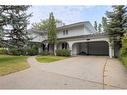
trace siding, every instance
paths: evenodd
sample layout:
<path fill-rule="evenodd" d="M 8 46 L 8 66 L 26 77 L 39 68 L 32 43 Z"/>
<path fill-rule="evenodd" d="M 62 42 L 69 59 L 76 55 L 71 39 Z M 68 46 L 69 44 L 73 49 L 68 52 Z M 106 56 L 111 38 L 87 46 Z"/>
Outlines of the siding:
<path fill-rule="evenodd" d="M 69 28 L 61 30 L 58 31 L 57 36 L 59 38 L 63 38 L 70 37 L 83 35 L 88 34 L 88 33 L 87 29 L 85 32 L 84 30 L 84 26 L 82 25 L 83 26 L 72 27 L 74 28 Z M 63 30 L 68 30 L 68 35 L 63 35 Z"/>

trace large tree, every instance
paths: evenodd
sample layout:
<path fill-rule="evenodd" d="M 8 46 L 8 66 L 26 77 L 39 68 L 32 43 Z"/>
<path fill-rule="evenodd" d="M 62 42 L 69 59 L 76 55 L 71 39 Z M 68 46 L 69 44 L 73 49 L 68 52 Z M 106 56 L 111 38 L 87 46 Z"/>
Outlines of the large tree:
<path fill-rule="evenodd" d="M 18 52 L 19 54 L 23 53 L 23 52 L 25 48 L 26 45 L 27 47 L 27 43 L 29 39 L 27 33 L 28 35 L 27 30 L 28 20 L 31 15 L 30 13 L 28 16 L 26 12 L 27 10 L 30 6 L 20 5 L 22 6 L 5 5 L 1 5 L 0 8 L 0 10 L 4 10 L 1 13 L 1 17 L 4 19 L 0 22 L 2 23 L 1 25 L 5 27 L 4 30 L 6 27 L 6 31 L 5 29 L 4 31 L 6 35 L 5 35 L 8 40 L 7 43 L 8 41 L 7 45 L 9 49 L 15 48 Z"/>
<path fill-rule="evenodd" d="M 123 5 L 118 5 L 116 6 L 112 6 L 113 10 L 109 12 L 106 13 L 108 19 L 106 20 L 108 20 L 107 31 L 110 37 L 110 40 L 112 44 L 110 44 L 114 47 L 117 47 L 114 49 L 120 49 L 122 45 L 122 41 L 121 40 L 123 36 L 123 34 L 127 32 L 127 7 Z M 118 54 L 116 56 L 118 57 L 120 52 L 119 51 L 114 53 Z"/>
<path fill-rule="evenodd" d="M 56 28 L 56 21 L 52 12 L 49 14 L 49 18 L 48 29 L 48 42 L 53 48 L 52 47 L 53 50 L 52 51 L 53 55 L 55 52 L 53 51 L 54 49 L 54 45 L 56 45 L 57 41 L 57 35 L 56 31 L 57 33 Z"/>
<path fill-rule="evenodd" d="M 103 32 L 107 32 L 107 18 L 106 17 L 102 17 L 102 24 Z"/>
<path fill-rule="evenodd" d="M 102 31 L 102 25 L 100 23 L 98 26 L 98 32 L 101 33 Z"/>
<path fill-rule="evenodd" d="M 116 36 L 121 38 L 123 35 L 127 30 L 127 7 L 123 5 L 118 5 L 116 6 L 112 6 L 113 10 L 114 11 L 108 12 L 106 14 L 108 18 L 108 21 L 107 30 L 109 34 L 113 37 L 117 37 Z"/>
<path fill-rule="evenodd" d="M 94 27 L 97 32 L 97 21 L 94 21 Z"/>
<path fill-rule="evenodd" d="M 41 37 L 43 38 L 41 39 L 47 40 L 47 35 L 46 35 L 48 32 L 49 23 L 49 19 L 44 19 L 46 20 L 41 20 L 41 21 L 37 23 L 33 23 L 32 25 L 32 29 L 33 33 L 39 35 Z M 56 24 L 59 23 L 57 24 L 62 23 L 64 23 L 62 21 L 55 19 Z M 46 47 L 46 43 L 42 43 L 45 45 Z"/>

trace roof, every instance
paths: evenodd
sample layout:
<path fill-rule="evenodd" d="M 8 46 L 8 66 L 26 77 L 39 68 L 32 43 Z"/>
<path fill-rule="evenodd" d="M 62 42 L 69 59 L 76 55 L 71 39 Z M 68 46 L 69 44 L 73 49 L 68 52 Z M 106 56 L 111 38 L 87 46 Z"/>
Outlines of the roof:
<path fill-rule="evenodd" d="M 82 21 L 84 22 L 79 22 L 66 25 L 59 27 L 57 27 L 57 31 L 58 30 L 69 28 L 80 26 L 84 26 L 89 32 L 96 32 L 96 31 L 92 25 L 89 21 Z M 37 30 L 29 29 L 29 31 L 35 31 L 33 32 L 37 31 L 35 32 L 40 32 L 40 30 Z M 47 31 L 44 32 L 47 33 Z"/>
<path fill-rule="evenodd" d="M 57 27 L 57 31 L 58 30 L 69 28 L 80 26 L 84 26 L 90 33 L 95 33 L 97 31 L 95 29 L 89 21 L 85 21 L 81 22 L 75 23 L 67 25 L 66 25 L 59 27 Z"/>
<path fill-rule="evenodd" d="M 88 21 L 83 21 L 85 22 L 81 22 L 70 24 L 59 27 L 57 27 L 58 31 L 60 29 L 73 27 L 77 26 L 81 26 L 85 24 L 86 23 L 91 23 Z"/>
<path fill-rule="evenodd" d="M 97 33 L 85 35 L 82 35 L 70 37 L 62 38 L 57 38 L 60 39 L 75 39 L 80 38 L 83 39 L 81 38 L 86 39 L 94 39 L 99 38 L 103 38 L 107 37 L 105 38 L 109 37 L 108 33 L 104 32 L 105 33 Z"/>

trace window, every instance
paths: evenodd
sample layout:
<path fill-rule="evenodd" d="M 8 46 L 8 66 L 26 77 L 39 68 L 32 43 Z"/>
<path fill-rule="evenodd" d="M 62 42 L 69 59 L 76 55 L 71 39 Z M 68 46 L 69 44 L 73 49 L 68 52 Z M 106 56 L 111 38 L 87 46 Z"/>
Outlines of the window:
<path fill-rule="evenodd" d="M 63 33 L 63 35 L 68 35 L 68 30 L 64 30 Z"/>
<path fill-rule="evenodd" d="M 66 30 L 66 35 L 68 35 L 68 30 Z"/>
<path fill-rule="evenodd" d="M 67 49 L 67 43 L 62 43 L 62 49 Z"/>
<path fill-rule="evenodd" d="M 66 34 L 64 29 L 63 34 L 64 36 Z"/>

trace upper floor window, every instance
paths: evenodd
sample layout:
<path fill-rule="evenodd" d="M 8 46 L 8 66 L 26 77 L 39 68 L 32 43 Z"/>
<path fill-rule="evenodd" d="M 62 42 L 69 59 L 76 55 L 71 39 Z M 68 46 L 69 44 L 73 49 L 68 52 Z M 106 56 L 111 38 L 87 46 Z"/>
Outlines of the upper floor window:
<path fill-rule="evenodd" d="M 68 30 L 66 30 L 66 35 L 68 35 Z"/>
<path fill-rule="evenodd" d="M 63 35 L 68 35 L 68 30 L 63 30 Z"/>
<path fill-rule="evenodd" d="M 64 31 L 63 29 L 63 35 L 67 34 L 66 33 L 65 29 Z"/>

